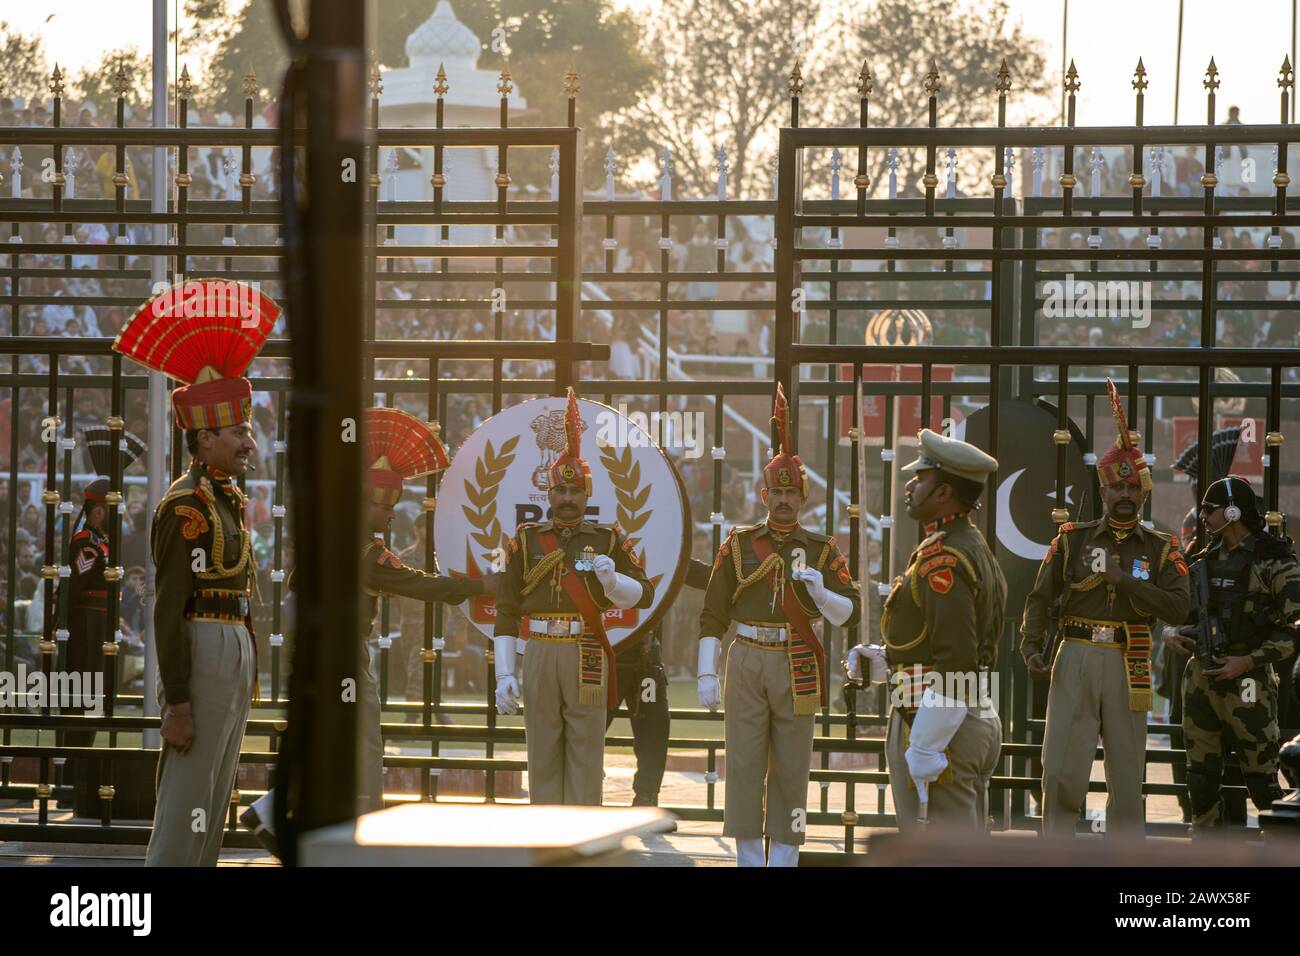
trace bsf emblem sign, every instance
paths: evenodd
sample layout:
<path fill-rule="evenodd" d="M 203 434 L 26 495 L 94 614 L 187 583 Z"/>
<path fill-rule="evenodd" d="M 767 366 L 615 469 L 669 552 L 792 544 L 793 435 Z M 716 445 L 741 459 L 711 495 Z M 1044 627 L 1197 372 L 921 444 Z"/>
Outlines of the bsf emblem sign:
<path fill-rule="evenodd" d="M 518 524 L 549 519 L 549 504 L 542 476 L 563 449 L 564 398 L 537 399 L 503 410 L 472 433 L 457 452 L 442 479 L 435 512 L 434 541 L 443 571 L 455 577 L 482 577 L 500 555 L 508 554 Z M 608 638 L 616 650 L 651 630 L 672 602 L 684 578 L 691 540 L 689 508 L 679 474 L 664 454 L 644 433 L 618 447 L 598 441 L 598 435 L 628 435 L 640 430 L 636 423 L 605 404 L 579 399 L 582 422 L 581 455 L 591 465 L 592 489 L 585 520 L 603 524 L 618 524 L 655 587 L 654 603 L 647 609 L 608 610 L 603 618 Z M 470 621 L 486 637 L 492 637 L 496 610 L 490 596 L 471 598 L 467 612 Z"/>

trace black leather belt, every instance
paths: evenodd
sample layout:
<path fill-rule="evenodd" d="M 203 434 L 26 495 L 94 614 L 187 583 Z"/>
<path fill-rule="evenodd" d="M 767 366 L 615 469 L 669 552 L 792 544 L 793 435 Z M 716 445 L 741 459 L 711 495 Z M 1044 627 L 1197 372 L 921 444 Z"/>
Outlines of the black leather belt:
<path fill-rule="evenodd" d="M 185 610 L 186 618 L 213 618 L 243 621 L 250 610 L 247 595 L 205 594 L 199 593 L 192 596 L 187 600 Z"/>
<path fill-rule="evenodd" d="M 1097 639 L 1094 628 L 1089 626 L 1076 624 L 1065 623 L 1060 626 L 1064 637 L 1090 641 Z M 1109 642 L 1126 643 L 1126 636 L 1122 625 L 1115 625 L 1112 636 L 1106 638 Z"/>

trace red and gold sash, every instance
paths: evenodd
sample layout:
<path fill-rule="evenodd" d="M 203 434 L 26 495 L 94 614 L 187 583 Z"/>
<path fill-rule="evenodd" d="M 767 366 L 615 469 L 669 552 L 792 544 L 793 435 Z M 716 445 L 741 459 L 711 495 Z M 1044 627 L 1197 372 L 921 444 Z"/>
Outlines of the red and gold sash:
<path fill-rule="evenodd" d="M 1148 625 L 1126 622 L 1127 640 L 1125 652 L 1130 711 L 1144 712 L 1150 709 L 1153 703 L 1150 658 L 1152 642 L 1152 631 Z"/>
<path fill-rule="evenodd" d="M 793 631 L 789 645 L 789 656 L 794 713 L 799 715 L 816 714 L 818 707 L 828 707 L 828 684 L 824 650 L 813 632 L 811 622 L 799 603 L 793 587 L 782 588 L 782 602 L 784 613 Z M 770 542 L 764 537 L 754 536 L 750 542 L 760 562 L 765 561 L 773 552 Z M 775 573 L 783 573 L 779 567 Z"/>
<path fill-rule="evenodd" d="M 618 704 L 616 668 L 612 666 L 614 655 L 603 626 L 603 614 L 594 602 L 566 557 L 562 567 L 564 572 L 560 576 L 561 585 L 581 616 L 588 632 L 598 639 L 592 642 L 585 633 L 579 640 L 579 703 L 585 705 L 599 705 L 602 699 L 601 686 L 605 687 L 604 701 L 608 709 L 615 709 Z M 559 542 L 553 531 L 537 531 L 537 538 L 545 555 L 559 549 Z"/>

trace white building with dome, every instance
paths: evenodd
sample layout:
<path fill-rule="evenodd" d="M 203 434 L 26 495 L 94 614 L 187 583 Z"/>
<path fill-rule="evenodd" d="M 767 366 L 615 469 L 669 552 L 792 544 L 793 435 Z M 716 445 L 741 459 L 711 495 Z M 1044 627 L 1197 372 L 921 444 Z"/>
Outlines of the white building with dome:
<path fill-rule="evenodd" d="M 389 128 L 436 126 L 436 97 L 434 89 L 440 65 L 445 70 L 448 91 L 444 97 L 444 127 L 497 127 L 500 113 L 499 73 L 478 68 L 477 63 L 483 48 L 479 38 L 456 17 L 450 0 L 439 0 L 432 14 L 404 42 L 410 66 L 383 71 L 379 125 Z M 444 151 L 445 199 L 450 200 L 495 200 L 496 148 L 449 148 Z M 380 149 L 381 200 L 432 201 L 433 149 L 405 151 L 402 157 L 394 157 L 395 150 Z M 395 233 L 398 244 L 432 244 L 439 235 L 438 226 L 399 226 Z M 450 242 L 457 244 L 484 244 L 492 241 L 492 227 L 460 226 L 450 229 Z M 510 95 L 511 122 L 528 107 L 517 87 Z M 405 168 L 418 159 L 419 168 Z"/>

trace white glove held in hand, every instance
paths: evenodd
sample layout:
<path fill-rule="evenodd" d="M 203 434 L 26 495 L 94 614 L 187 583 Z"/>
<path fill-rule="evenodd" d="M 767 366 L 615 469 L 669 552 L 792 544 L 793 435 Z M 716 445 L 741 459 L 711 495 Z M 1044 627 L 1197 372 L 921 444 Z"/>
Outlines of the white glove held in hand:
<path fill-rule="evenodd" d="M 917 784 L 930 784 L 937 780 L 948 765 L 948 760 L 944 753 L 927 750 L 910 745 L 905 752 L 905 758 L 911 778 Z"/>
<path fill-rule="evenodd" d="M 814 568 L 804 568 L 803 570 L 791 573 L 792 580 L 803 582 L 810 597 L 814 603 L 820 607 L 824 600 L 827 593 L 821 573 Z"/>
<path fill-rule="evenodd" d="M 862 644 L 850 649 L 846 661 L 846 669 L 851 680 L 861 681 L 861 662 L 866 659 L 868 666 L 868 675 L 871 683 L 882 683 L 888 681 L 889 673 L 885 647 L 878 645 Z"/>
<path fill-rule="evenodd" d="M 610 556 L 601 554 L 592 561 L 592 568 L 597 579 L 608 593 L 616 578 L 615 562 Z"/>
<path fill-rule="evenodd" d="M 496 697 L 496 705 L 499 714 L 511 715 L 519 713 L 518 702 L 521 696 L 519 681 L 514 675 L 516 651 L 516 639 L 512 636 L 499 636 L 493 638 L 497 674 Z"/>
<path fill-rule="evenodd" d="M 705 636 L 700 639 L 698 661 L 697 693 L 700 705 L 713 712 L 717 711 L 722 701 L 720 683 L 717 676 L 716 667 L 717 656 L 721 641 L 715 637 Z"/>

